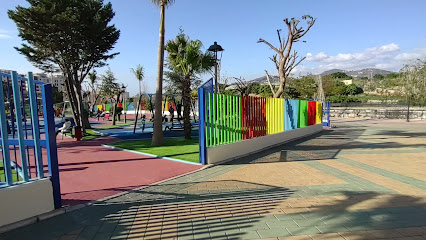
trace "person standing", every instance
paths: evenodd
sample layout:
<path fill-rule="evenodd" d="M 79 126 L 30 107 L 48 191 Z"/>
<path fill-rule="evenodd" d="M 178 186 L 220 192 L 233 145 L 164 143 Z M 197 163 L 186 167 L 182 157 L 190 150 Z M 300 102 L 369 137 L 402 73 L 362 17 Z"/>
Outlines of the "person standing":
<path fill-rule="evenodd" d="M 142 128 L 142 132 L 144 132 L 146 120 L 145 118 L 147 117 L 144 115 L 143 115 L 141 120 Z"/>
<path fill-rule="evenodd" d="M 170 103 L 169 111 L 171 118 L 171 122 L 173 125 L 174 113 L 174 109 L 172 105 Z"/>
<path fill-rule="evenodd" d="M 180 121 L 182 117 L 182 104 L 180 103 L 178 103 L 176 107 L 177 109 L 176 108 L 177 112 L 178 120 Z"/>

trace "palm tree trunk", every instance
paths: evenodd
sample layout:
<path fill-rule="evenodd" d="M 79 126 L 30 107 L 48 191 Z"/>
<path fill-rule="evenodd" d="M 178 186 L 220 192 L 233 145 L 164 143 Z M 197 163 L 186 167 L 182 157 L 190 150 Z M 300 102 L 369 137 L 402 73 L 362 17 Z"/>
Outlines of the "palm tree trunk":
<path fill-rule="evenodd" d="M 142 93 L 140 92 L 142 92 L 141 89 L 141 80 L 139 80 L 139 99 Z M 140 114 L 140 112 L 137 113 Z"/>
<path fill-rule="evenodd" d="M 190 116 L 191 100 L 190 91 L 191 93 L 190 86 L 190 77 L 186 75 L 183 84 L 182 94 L 183 102 L 183 107 L 184 107 L 183 111 L 184 127 L 185 139 L 191 139 L 191 127 Z"/>
<path fill-rule="evenodd" d="M 155 106 L 153 134 L 152 142 L 152 146 L 158 146 L 162 145 L 163 140 L 162 119 L 162 88 L 163 76 L 164 54 L 164 39 L 165 29 L 164 25 L 165 21 L 165 6 L 163 2 L 161 5 L 161 14 L 159 34 L 159 40 L 157 70 L 157 82 L 155 100 Z"/>

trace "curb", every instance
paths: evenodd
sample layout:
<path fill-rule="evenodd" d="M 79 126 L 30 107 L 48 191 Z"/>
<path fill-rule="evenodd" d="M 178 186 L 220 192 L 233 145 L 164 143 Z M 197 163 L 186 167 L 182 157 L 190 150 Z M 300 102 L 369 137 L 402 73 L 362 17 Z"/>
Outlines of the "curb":
<path fill-rule="evenodd" d="M 112 149 L 124 151 L 133 153 L 146 156 L 149 156 L 161 159 L 169 160 L 183 163 L 195 165 L 203 165 L 200 163 L 196 163 L 183 160 L 166 157 L 156 155 L 147 153 L 130 150 L 121 148 L 106 144 L 102 144 L 101 146 L 106 147 Z"/>

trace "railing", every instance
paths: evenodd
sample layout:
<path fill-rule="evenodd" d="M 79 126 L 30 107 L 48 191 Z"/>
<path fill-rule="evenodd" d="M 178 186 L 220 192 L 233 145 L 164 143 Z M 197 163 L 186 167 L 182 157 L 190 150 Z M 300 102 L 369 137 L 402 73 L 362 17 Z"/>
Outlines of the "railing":
<path fill-rule="evenodd" d="M 4 73 L 0 73 L 0 77 L 3 84 L 0 84 L 0 103 L 0 113 L 2 160 L 0 167 L 0 188 L 5 188 L 27 182 L 34 181 L 47 177 L 45 173 L 46 169 L 52 182 L 55 208 L 61 207 L 61 202 L 58 163 L 52 91 L 51 84 L 34 81 L 32 72 L 27 73 L 29 78 L 19 77 L 16 71 L 12 71 L 11 74 Z M 37 95 L 37 86 L 41 90 L 40 94 L 41 98 L 40 100 Z"/>

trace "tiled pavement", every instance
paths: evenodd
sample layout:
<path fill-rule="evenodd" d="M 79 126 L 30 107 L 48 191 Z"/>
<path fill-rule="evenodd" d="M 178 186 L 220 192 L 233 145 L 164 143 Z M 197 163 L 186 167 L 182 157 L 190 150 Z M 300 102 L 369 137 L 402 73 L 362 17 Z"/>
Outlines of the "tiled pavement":
<path fill-rule="evenodd" d="M 337 128 L 323 132 L 310 139 L 303 139 L 224 165 L 213 167 L 156 185 L 130 191 L 126 194 L 19 229 L 0 235 L 1 239 L 214 239 L 426 239 L 426 123 L 359 121 L 342 121 L 336 123 Z M 289 162 L 277 162 L 280 150 L 287 150 Z"/>

